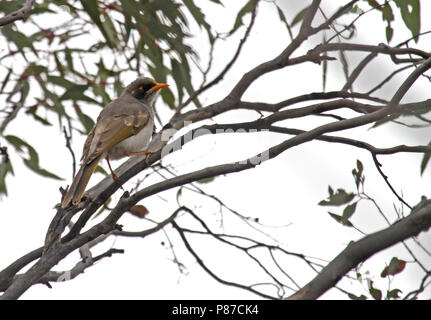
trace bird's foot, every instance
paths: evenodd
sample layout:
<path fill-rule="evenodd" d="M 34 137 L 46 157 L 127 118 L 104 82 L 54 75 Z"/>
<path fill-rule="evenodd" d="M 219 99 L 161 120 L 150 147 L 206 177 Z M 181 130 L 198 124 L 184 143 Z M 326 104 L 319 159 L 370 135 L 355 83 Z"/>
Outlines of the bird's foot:
<path fill-rule="evenodd" d="M 150 151 L 139 151 L 137 152 L 125 153 L 124 155 L 128 157 L 140 155 L 145 155 L 145 162 L 148 164 L 146 165 L 150 165 L 148 161 L 149 157 L 156 152 Z"/>

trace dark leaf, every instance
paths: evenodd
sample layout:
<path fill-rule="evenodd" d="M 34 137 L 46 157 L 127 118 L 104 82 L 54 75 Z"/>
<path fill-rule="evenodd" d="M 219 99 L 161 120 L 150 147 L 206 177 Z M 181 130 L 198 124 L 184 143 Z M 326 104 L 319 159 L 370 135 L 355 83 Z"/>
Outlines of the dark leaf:
<path fill-rule="evenodd" d="M 342 216 L 345 221 L 347 221 L 354 213 L 356 209 L 357 202 L 354 203 L 349 205 L 345 207 L 344 211 L 343 209 L 343 214 Z"/>
<path fill-rule="evenodd" d="M 43 118 L 35 113 L 37 112 L 37 108 L 35 107 L 33 108 L 29 108 L 25 113 L 30 115 L 37 121 L 43 124 L 43 125 L 50 126 L 52 125 L 47 119 Z"/>
<path fill-rule="evenodd" d="M 357 168 L 352 170 L 352 174 L 353 174 L 357 188 L 359 188 L 359 186 L 363 180 L 364 179 L 363 174 L 363 165 L 361 161 L 359 160 L 357 160 Z"/>
<path fill-rule="evenodd" d="M 5 156 L 0 156 L 0 194 L 4 194 L 7 195 L 6 178 L 7 175 L 10 174 L 14 175 L 14 173 L 12 165 L 10 159 Z"/>
<path fill-rule="evenodd" d="M 66 91 L 60 98 L 61 101 L 68 100 L 79 101 L 84 101 L 93 103 L 97 104 L 99 103 L 95 100 L 85 95 L 84 92 L 88 89 L 88 85 L 74 85 L 69 88 Z"/>
<path fill-rule="evenodd" d="M 95 171 L 94 170 L 95 174 L 97 172 L 102 174 L 106 176 L 110 175 L 111 174 L 107 174 L 109 173 L 99 165 L 97 165 Z"/>
<path fill-rule="evenodd" d="M 97 0 L 80 0 L 81 3 L 84 9 L 90 17 L 91 19 L 96 25 L 106 40 L 107 45 L 112 48 L 115 47 L 115 43 L 113 43 L 104 26 L 100 17 L 100 13 L 98 5 Z"/>
<path fill-rule="evenodd" d="M 163 90 L 162 89 L 161 94 L 162 98 L 164 102 L 168 105 L 170 109 L 176 109 L 175 100 L 175 98 L 172 92 L 169 88 L 167 88 Z"/>
<path fill-rule="evenodd" d="M 398 259 L 399 258 L 393 257 L 390 262 L 389 265 L 390 266 L 385 267 L 381 274 L 381 277 L 386 277 L 389 275 L 394 275 L 399 273 L 403 271 L 405 267 L 406 263 L 406 261 Z"/>
<path fill-rule="evenodd" d="M 298 13 L 294 18 L 291 24 L 292 27 L 296 25 L 297 24 L 302 21 L 303 18 L 309 8 L 309 6 L 308 6 L 304 8 L 300 11 Z"/>
<path fill-rule="evenodd" d="M 326 59 L 324 59 L 322 63 L 322 91 L 325 92 L 326 88 L 327 77 L 328 65 L 328 60 Z M 327 43 L 326 37 L 324 33 L 322 43 L 325 44 Z"/>
<path fill-rule="evenodd" d="M 243 25 L 243 19 L 246 14 L 251 12 L 253 8 L 254 4 L 256 0 L 249 0 L 240 10 L 238 13 L 233 27 L 229 33 L 229 34 L 233 34 L 239 27 Z"/>
<path fill-rule="evenodd" d="M 340 61 L 342 65 L 343 72 L 346 80 L 348 80 L 349 76 L 349 68 L 347 58 L 343 50 L 339 50 L 339 53 Z"/>
<path fill-rule="evenodd" d="M 15 44 L 17 46 L 18 50 L 22 52 L 23 49 L 27 47 L 33 49 L 31 50 L 35 51 L 33 47 L 32 43 L 28 38 L 27 36 L 20 32 L 13 29 L 12 25 L 5 25 L 7 26 L 3 26 L 1 30 L 3 34 L 10 42 Z"/>
<path fill-rule="evenodd" d="M 390 22 L 394 20 L 394 17 L 392 9 L 388 2 L 384 4 L 384 5 L 380 7 L 381 9 L 382 15 L 382 19 L 388 22 Z"/>
<path fill-rule="evenodd" d="M 209 39 L 211 43 L 214 41 L 214 38 L 211 31 L 211 26 L 206 22 L 205 17 L 200 8 L 195 5 L 193 0 L 183 0 L 184 5 L 185 5 L 192 15 L 194 19 L 198 24 L 199 26 L 204 27 L 207 32 L 208 36 Z"/>
<path fill-rule="evenodd" d="M 10 143 L 10 144 L 14 146 L 17 151 L 23 152 L 24 147 L 26 149 L 28 154 L 28 158 L 23 158 L 25 165 L 30 169 L 40 175 L 54 179 L 63 180 L 63 179 L 52 173 L 44 169 L 39 166 L 39 158 L 38 154 L 34 148 L 26 142 L 21 139 L 13 135 L 9 135 L 4 138 Z"/>
<path fill-rule="evenodd" d="M 420 172 L 422 176 L 427 166 L 431 156 L 431 154 L 429 151 L 428 153 L 424 153 L 421 163 L 420 168 Z M 428 146 L 431 146 L 431 140 L 428 144 Z"/>
<path fill-rule="evenodd" d="M 343 189 L 336 189 L 338 190 L 334 193 L 329 195 L 328 200 L 323 200 L 319 202 L 319 205 L 324 206 L 339 206 L 348 203 L 353 199 L 355 195 L 352 193 L 348 193 Z"/>
<path fill-rule="evenodd" d="M 95 123 L 94 122 L 90 117 L 83 113 L 79 107 L 76 107 L 75 109 L 77 113 L 79 119 L 85 129 L 85 134 L 88 134 L 91 130 L 93 127 Z"/>
<path fill-rule="evenodd" d="M 76 84 L 60 76 L 56 76 L 48 75 L 47 77 L 48 81 L 54 84 L 62 87 L 66 89 L 68 89 L 76 85 Z"/>
<path fill-rule="evenodd" d="M 351 222 L 347 220 L 346 221 L 343 217 L 333 213 L 329 212 L 327 213 L 335 220 L 339 223 L 343 225 L 348 227 L 352 227 L 353 226 Z"/>
<path fill-rule="evenodd" d="M 367 0 L 368 4 L 374 8 L 379 8 L 380 6 L 380 4 L 375 0 Z"/>
<path fill-rule="evenodd" d="M 369 281 L 369 292 L 371 295 L 375 300 L 381 300 L 382 298 L 382 294 L 381 290 L 378 289 L 373 287 L 373 281 Z"/>
<path fill-rule="evenodd" d="M 390 42 L 393 36 L 393 28 L 388 24 L 386 27 L 386 38 L 388 43 Z"/>
<path fill-rule="evenodd" d="M 216 178 L 214 177 L 210 177 L 208 178 L 204 178 L 196 181 L 199 183 L 203 184 L 211 182 Z"/>
<path fill-rule="evenodd" d="M 395 4 L 400 8 L 402 18 L 405 24 L 412 34 L 414 38 L 419 34 L 420 30 L 420 0 L 394 0 Z M 418 39 L 416 38 L 416 43 Z"/>
<path fill-rule="evenodd" d="M 367 300 L 367 297 L 364 295 L 357 296 L 351 293 L 348 293 L 348 297 L 353 300 Z"/>
<path fill-rule="evenodd" d="M 280 7 L 275 3 L 274 3 L 277 9 L 278 14 L 280 21 L 282 21 L 286 27 L 288 31 L 290 37 L 293 38 L 293 33 L 292 35 L 291 27 L 288 22 L 285 15 Z"/>
<path fill-rule="evenodd" d="M 0 89 L 0 92 L 4 92 L 3 91 L 7 84 L 9 80 L 10 76 L 12 72 L 12 68 L 9 68 L 9 69 L 2 83 L 2 85 Z"/>
<path fill-rule="evenodd" d="M 398 295 L 403 292 L 399 289 L 393 289 L 389 291 L 387 291 L 387 298 L 390 299 L 397 299 L 401 296 Z"/>
<path fill-rule="evenodd" d="M 141 205 L 135 205 L 131 208 L 130 208 L 129 212 L 133 215 L 139 218 L 144 218 L 149 212 L 147 208 L 145 206 Z"/>

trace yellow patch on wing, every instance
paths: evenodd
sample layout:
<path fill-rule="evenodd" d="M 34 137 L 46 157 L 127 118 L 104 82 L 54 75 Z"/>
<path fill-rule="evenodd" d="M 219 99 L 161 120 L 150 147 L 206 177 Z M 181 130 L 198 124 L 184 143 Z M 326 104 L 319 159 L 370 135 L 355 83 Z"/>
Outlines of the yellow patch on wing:
<path fill-rule="evenodd" d="M 148 121 L 150 115 L 146 112 L 141 112 L 134 115 L 124 115 L 114 116 L 104 121 L 100 121 L 96 126 L 95 132 L 93 135 L 92 140 L 97 139 L 88 143 L 88 149 L 87 151 L 92 153 L 85 156 L 85 162 L 88 163 L 101 156 L 103 153 L 122 141 L 133 135 L 137 134 L 145 125 Z M 94 150 L 90 150 L 92 145 Z"/>

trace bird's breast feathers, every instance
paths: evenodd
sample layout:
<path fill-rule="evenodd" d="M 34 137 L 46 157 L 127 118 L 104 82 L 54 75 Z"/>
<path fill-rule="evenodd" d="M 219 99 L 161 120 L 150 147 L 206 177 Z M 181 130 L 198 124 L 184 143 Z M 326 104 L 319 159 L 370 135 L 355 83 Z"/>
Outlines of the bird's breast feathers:
<path fill-rule="evenodd" d="M 145 148 L 147 147 L 152 136 L 153 130 L 153 123 L 152 119 L 149 119 L 145 126 L 135 135 L 130 136 L 117 144 L 112 148 L 108 152 L 109 158 L 115 160 L 123 157 L 127 153 L 132 153 L 146 150 Z"/>

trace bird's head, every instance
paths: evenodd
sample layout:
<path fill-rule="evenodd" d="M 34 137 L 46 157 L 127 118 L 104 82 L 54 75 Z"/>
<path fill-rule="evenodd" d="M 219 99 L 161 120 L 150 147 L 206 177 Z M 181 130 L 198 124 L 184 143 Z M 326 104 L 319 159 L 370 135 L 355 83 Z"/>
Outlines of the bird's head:
<path fill-rule="evenodd" d="M 157 96 L 161 89 L 169 85 L 162 83 L 158 83 L 154 80 L 146 77 L 142 77 L 137 79 L 130 84 L 126 87 L 125 91 L 140 101 L 149 105 L 152 106 Z"/>

